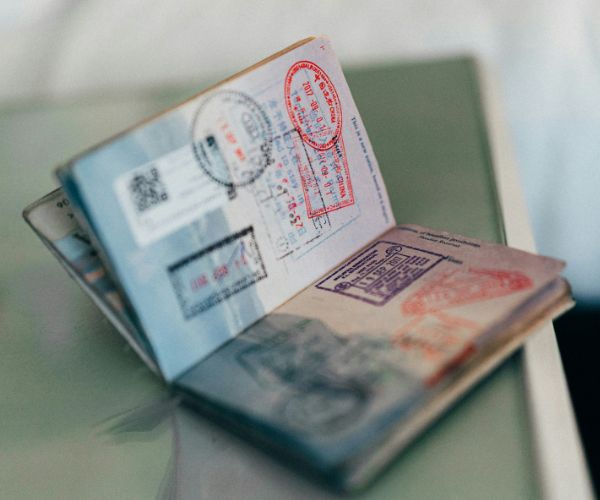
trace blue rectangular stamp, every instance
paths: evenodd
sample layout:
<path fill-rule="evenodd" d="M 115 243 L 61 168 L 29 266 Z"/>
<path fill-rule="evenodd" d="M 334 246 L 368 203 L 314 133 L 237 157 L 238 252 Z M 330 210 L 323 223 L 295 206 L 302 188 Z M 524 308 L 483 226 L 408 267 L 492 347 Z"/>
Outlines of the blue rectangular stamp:
<path fill-rule="evenodd" d="M 380 240 L 374 243 L 337 269 L 323 280 L 317 284 L 316 288 L 329 291 L 357 299 L 380 307 L 386 303 L 446 257 L 432 252 L 397 243 Z"/>
<path fill-rule="evenodd" d="M 167 271 L 185 319 L 187 320 L 201 313 L 261 280 L 268 276 L 254 236 L 254 231 L 252 227 L 247 227 L 183 259 L 168 267 Z"/>

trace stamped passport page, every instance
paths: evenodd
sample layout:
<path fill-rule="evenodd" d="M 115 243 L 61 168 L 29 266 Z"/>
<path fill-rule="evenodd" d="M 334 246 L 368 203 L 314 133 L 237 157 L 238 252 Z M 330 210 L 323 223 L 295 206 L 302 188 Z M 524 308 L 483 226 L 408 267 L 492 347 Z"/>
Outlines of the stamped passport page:
<path fill-rule="evenodd" d="M 283 52 L 205 92 L 166 113 L 91 150 L 59 170 L 59 176 L 81 222 L 97 238 L 109 268 L 152 345 L 165 379 L 170 380 L 333 268 L 394 224 L 385 188 L 365 130 L 329 40 L 316 38 Z M 385 302 L 385 297 L 375 297 L 354 284 L 346 292 L 376 302 Z M 331 279 L 322 285 L 325 289 L 337 286 Z M 382 245 L 375 251 L 386 252 Z"/>
<path fill-rule="evenodd" d="M 401 421 L 407 421 L 452 382 L 461 370 L 507 334 L 514 323 L 524 325 L 566 292 L 556 280 L 564 264 L 557 260 L 418 226 L 402 225 L 385 232 L 320 279 L 180 377 L 174 384 L 194 398 L 199 397 L 234 415 L 243 415 L 253 430 L 290 449 L 302 449 L 309 463 L 335 474 L 345 474 L 344 467 L 363 463 L 370 450 L 382 444 Z"/>

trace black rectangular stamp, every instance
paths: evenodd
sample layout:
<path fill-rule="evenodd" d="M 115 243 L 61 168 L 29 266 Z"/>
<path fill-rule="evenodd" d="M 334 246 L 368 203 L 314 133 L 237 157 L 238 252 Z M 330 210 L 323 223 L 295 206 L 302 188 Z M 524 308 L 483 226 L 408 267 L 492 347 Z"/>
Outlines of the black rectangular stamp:
<path fill-rule="evenodd" d="M 357 299 L 380 307 L 386 303 L 446 257 L 432 252 L 397 243 L 380 240 L 374 243 L 344 264 L 316 285 L 316 288 L 329 291 Z"/>
<path fill-rule="evenodd" d="M 253 227 L 250 226 L 219 241 L 169 266 L 167 271 L 185 319 L 188 320 L 254 284 L 268 276 L 255 238 Z"/>

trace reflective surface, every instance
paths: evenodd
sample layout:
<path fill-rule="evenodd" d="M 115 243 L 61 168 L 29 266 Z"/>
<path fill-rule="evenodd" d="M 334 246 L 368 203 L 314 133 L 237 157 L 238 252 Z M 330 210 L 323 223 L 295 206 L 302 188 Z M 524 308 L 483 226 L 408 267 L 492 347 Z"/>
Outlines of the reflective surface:
<path fill-rule="evenodd" d="M 39 102 L 0 111 L 0 172 L 2 184 L 0 295 L 0 336 L 3 354 L 0 366 L 0 495 L 4 498 L 328 498 L 330 494 L 256 449 L 178 405 L 158 379 L 153 376 L 62 269 L 20 218 L 21 208 L 55 187 L 50 171 L 56 163 L 124 127 L 192 93 L 170 92 L 163 94 L 111 96 L 90 101 L 54 104 Z M 502 238 L 471 63 L 460 61 L 374 68 L 346 73 L 380 164 L 398 221 L 417 223 L 495 241 Z M 361 498 L 491 498 L 529 498 L 537 496 L 519 359 L 514 356 L 413 444 Z"/>

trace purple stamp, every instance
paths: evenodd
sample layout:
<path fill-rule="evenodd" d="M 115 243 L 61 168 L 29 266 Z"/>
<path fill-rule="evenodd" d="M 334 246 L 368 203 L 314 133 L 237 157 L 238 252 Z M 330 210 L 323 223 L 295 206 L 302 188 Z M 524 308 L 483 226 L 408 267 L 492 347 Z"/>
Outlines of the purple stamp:
<path fill-rule="evenodd" d="M 380 240 L 374 243 L 337 269 L 323 280 L 316 285 L 317 288 L 348 296 L 378 306 L 382 306 L 446 257 L 432 252 L 397 243 Z"/>

